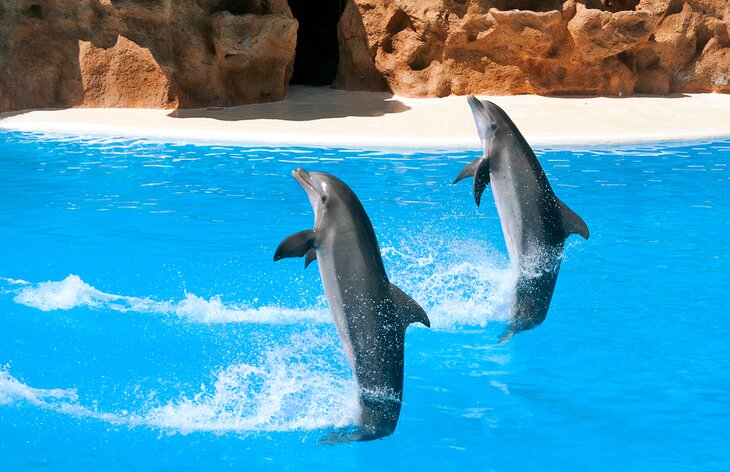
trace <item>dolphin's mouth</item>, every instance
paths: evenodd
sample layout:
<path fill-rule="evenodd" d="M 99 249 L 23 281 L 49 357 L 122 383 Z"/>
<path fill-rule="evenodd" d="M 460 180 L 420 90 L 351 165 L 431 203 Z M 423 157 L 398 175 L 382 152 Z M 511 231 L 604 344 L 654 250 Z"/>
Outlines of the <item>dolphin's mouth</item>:
<path fill-rule="evenodd" d="M 486 100 L 487 106 L 474 96 L 470 96 L 466 99 L 472 111 L 477 128 L 478 134 L 481 139 L 484 157 L 489 158 L 490 151 L 495 135 L 495 131 L 497 127 L 497 121 L 496 117 L 489 109 L 489 105 L 494 105 Z"/>
<path fill-rule="evenodd" d="M 292 171 L 292 175 L 297 181 L 304 189 L 306 192 L 310 189 L 318 193 L 314 186 L 310 175 L 307 171 L 302 168 L 298 168 Z"/>
<path fill-rule="evenodd" d="M 314 209 L 316 209 L 316 205 L 315 202 L 319 199 L 320 191 L 316 188 L 314 183 L 309 173 L 305 170 L 301 168 L 298 168 L 292 171 L 292 175 L 295 179 L 300 185 L 306 193 Z"/>

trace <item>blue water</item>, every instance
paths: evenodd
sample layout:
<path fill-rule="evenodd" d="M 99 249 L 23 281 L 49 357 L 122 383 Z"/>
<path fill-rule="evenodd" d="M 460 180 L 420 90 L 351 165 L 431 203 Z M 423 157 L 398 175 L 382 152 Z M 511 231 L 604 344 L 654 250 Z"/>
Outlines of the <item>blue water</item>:
<path fill-rule="evenodd" d="M 4 131 L 0 143 L 0 470 L 138 470 L 142 471 L 285 470 L 730 470 L 730 255 L 730 142 L 575 151 L 539 150 L 538 154 L 558 196 L 587 221 L 592 239 L 570 238 L 547 322 L 501 346 L 495 343 L 507 316 L 511 274 L 491 192 L 485 192 L 481 209 L 475 207 L 469 185 L 448 185 L 475 153 L 450 151 L 407 154 L 362 150 L 212 146 L 118 139 L 68 139 Z M 304 193 L 289 174 L 297 166 L 334 173 L 348 183 L 360 197 L 373 222 L 391 280 L 420 302 L 429 313 L 433 328 L 410 327 L 407 335 L 404 404 L 396 434 L 375 442 L 325 446 L 316 443 L 331 427 L 349 424 L 356 415 L 355 386 L 325 304 L 318 271 L 297 258 L 272 263 L 273 250 L 284 237 L 312 226 L 313 214 Z"/>

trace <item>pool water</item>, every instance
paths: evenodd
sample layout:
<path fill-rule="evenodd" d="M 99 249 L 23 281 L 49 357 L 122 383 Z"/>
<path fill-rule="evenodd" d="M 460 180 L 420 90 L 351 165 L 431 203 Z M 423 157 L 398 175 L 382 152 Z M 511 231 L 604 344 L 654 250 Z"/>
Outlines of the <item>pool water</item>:
<path fill-rule="evenodd" d="M 268 148 L 164 143 L 114 138 L 66 138 L 3 131 L 0 137 L 0 470 L 275 470 L 643 470 L 730 469 L 730 167 L 730 141 L 577 151 L 543 149 L 536 152 L 558 196 L 589 224 L 591 240 L 570 237 L 547 321 L 501 346 L 495 343 L 506 322 L 512 280 L 492 193 L 485 192 L 481 208 L 475 208 L 470 184 L 448 185 L 476 152 L 445 151 L 410 153 L 344 149 Z M 331 446 L 317 444 L 330 428 L 350 424 L 357 415 L 354 382 L 328 312 L 316 266 L 303 271 L 303 259 L 272 260 L 275 247 L 289 234 L 312 227 L 313 215 L 307 197 L 289 173 L 297 167 L 336 174 L 357 192 L 373 223 L 390 279 L 426 308 L 433 328 L 411 326 L 406 337 L 404 405 L 396 433 L 379 441 Z"/>

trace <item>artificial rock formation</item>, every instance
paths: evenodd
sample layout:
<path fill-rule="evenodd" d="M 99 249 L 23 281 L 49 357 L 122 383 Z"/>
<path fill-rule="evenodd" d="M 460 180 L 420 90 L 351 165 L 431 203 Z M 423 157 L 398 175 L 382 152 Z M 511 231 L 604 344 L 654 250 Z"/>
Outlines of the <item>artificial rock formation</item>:
<path fill-rule="evenodd" d="M 96 47 L 91 41 L 79 41 L 79 61 L 81 77 L 81 85 L 84 92 L 84 101 L 96 107 L 148 107 L 163 108 L 174 103 L 169 95 L 170 85 L 168 77 L 156 61 L 148 49 L 143 48 L 123 36 L 119 36 L 114 46 L 107 48 Z"/>
<path fill-rule="evenodd" d="M 212 33 L 217 62 L 224 85 L 231 96 L 243 103 L 253 103 L 260 101 L 284 100 L 286 93 L 286 87 L 292 75 L 295 52 L 297 23 L 288 16 L 282 14 L 250 15 L 237 16 L 226 11 L 215 13 L 212 18 Z"/>
<path fill-rule="evenodd" d="M 477 0 L 351 0 L 340 23 L 341 63 L 335 85 L 347 89 L 378 89 L 383 86 L 397 94 L 408 96 L 440 96 L 471 93 L 516 94 L 520 93 L 630 95 L 636 93 L 661 94 L 684 91 L 701 92 L 730 92 L 730 3 L 726 0 Z"/>
<path fill-rule="evenodd" d="M 676 92 L 730 92 L 730 2 L 726 0 L 387 0 L 320 0 L 318 12 L 304 10 L 309 0 L 292 3 L 299 17 L 295 18 L 287 0 L 0 0 L 0 111 L 53 107 L 152 107 L 157 108 L 226 106 L 284 99 L 290 78 L 306 83 L 308 76 L 325 83 L 334 71 L 332 56 L 319 61 L 327 71 L 295 69 L 297 62 L 308 68 L 317 67 L 317 54 L 333 54 L 330 44 L 302 40 L 299 33 L 317 35 L 318 21 L 339 22 L 321 26 L 336 31 L 339 53 L 333 87 L 350 90 L 391 91 L 399 95 L 428 97 L 455 94 L 594 94 L 624 96 L 638 93 L 661 94 Z"/>
<path fill-rule="evenodd" d="M 158 108 L 224 106 L 284 99 L 291 75 L 295 52 L 297 22 L 292 16 L 286 0 L 239 1 L 235 0 L 0 0 L 0 111 L 50 107 L 145 107 Z"/>

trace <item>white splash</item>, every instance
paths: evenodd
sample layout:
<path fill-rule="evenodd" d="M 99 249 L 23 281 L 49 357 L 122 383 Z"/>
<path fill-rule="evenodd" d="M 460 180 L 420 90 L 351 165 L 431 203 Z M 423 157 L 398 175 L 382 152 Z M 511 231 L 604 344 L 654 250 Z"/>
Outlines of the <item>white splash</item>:
<path fill-rule="evenodd" d="M 27 403 L 40 408 L 79 418 L 91 418 L 104 421 L 116 425 L 139 426 L 144 424 L 144 419 L 127 413 L 103 413 L 90 409 L 79 404 L 79 399 L 76 389 L 44 389 L 34 388 L 27 385 L 10 375 L 8 366 L 0 368 L 0 407 L 6 405 Z"/>
<path fill-rule="evenodd" d="M 219 295 L 206 299 L 191 293 L 186 293 L 185 298 L 179 301 L 157 301 L 151 298 L 119 295 L 107 293 L 101 291 L 83 281 L 78 275 L 71 274 L 61 281 L 50 281 L 33 284 L 4 279 L 10 283 L 23 286 L 15 292 L 14 302 L 44 311 L 61 310 L 68 310 L 79 307 L 101 308 L 121 312 L 172 314 L 191 322 L 208 323 L 225 323 L 236 322 L 282 324 L 300 323 L 304 320 L 324 323 L 331 321 L 325 307 L 298 309 L 273 306 L 253 307 L 240 304 L 225 304 Z"/>
<path fill-rule="evenodd" d="M 506 257 L 482 241 L 429 239 L 419 235 L 398 246 L 402 248 L 386 247 L 381 250 L 392 281 L 423 306 L 432 322 L 432 329 L 452 329 L 463 326 L 484 326 L 491 322 L 503 322 L 508 320 L 510 299 L 517 274 L 510 268 Z M 7 283 L 2 292 L 15 294 L 14 302 L 44 311 L 63 310 L 85 307 L 117 311 L 173 315 L 189 322 L 213 324 L 224 323 L 299 324 L 304 322 L 331 323 L 331 317 L 322 301 L 313 302 L 313 306 L 302 308 L 292 308 L 276 306 L 253 306 L 243 303 L 226 303 L 219 295 L 207 299 L 187 292 L 181 300 L 158 301 L 153 298 L 121 295 L 103 292 L 85 282 L 77 275 L 71 274 L 62 280 L 33 283 L 10 279 L 0 279 Z"/>
<path fill-rule="evenodd" d="M 517 273 L 510 268 L 506 257 L 484 243 L 476 241 L 461 241 L 439 242 L 418 240 L 401 247 L 412 248 L 403 250 L 387 247 L 382 250 L 391 274 L 391 280 L 423 306 L 429 316 L 433 329 L 451 329 L 463 326 L 485 326 L 490 322 L 503 322 L 508 320 L 510 299 Z"/>
<path fill-rule="evenodd" d="M 211 391 L 203 386 L 198 394 L 190 398 L 182 397 L 152 410 L 145 415 L 147 424 L 161 429 L 185 434 L 194 431 L 210 431 L 219 433 L 234 431 L 278 431 L 307 430 L 352 424 L 358 413 L 357 391 L 354 379 L 342 374 L 350 372 L 348 367 L 329 364 L 331 357 L 311 353 L 310 349 L 322 342 L 312 334 L 305 334 L 289 346 L 277 348 L 268 352 L 262 365 L 239 364 L 228 367 L 219 373 Z"/>
<path fill-rule="evenodd" d="M 75 402 L 77 399 L 76 391 L 72 389 L 40 389 L 29 387 L 10 375 L 7 366 L 0 368 L 0 405 L 9 404 L 18 401 L 25 401 L 37 406 L 57 404 L 59 402 Z"/>
<path fill-rule="evenodd" d="M 109 304 L 123 299 L 123 297 L 104 293 L 85 283 L 77 275 L 70 275 L 61 282 L 42 282 L 36 285 L 26 284 L 18 293 L 14 300 L 15 302 L 45 311 L 56 310 L 67 310 L 79 306 L 97 307 Z"/>
<path fill-rule="evenodd" d="M 162 405 L 152 406 L 143 411 L 101 412 L 83 405 L 75 389 L 39 389 L 28 386 L 11 376 L 7 367 L 0 368 L 0 406 L 25 403 L 78 418 L 86 418 L 103 421 L 118 426 L 154 428 L 172 434 L 188 434 L 193 432 L 236 433 L 306 430 L 345 426 L 354 422 L 358 414 L 357 388 L 342 355 L 332 355 L 335 340 L 309 333 L 291 337 L 286 347 L 278 347 L 268 351 L 260 364 L 235 364 L 215 373 L 215 379 L 211 387 L 201 386 L 199 393 L 191 397 L 181 396 Z"/>

